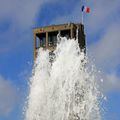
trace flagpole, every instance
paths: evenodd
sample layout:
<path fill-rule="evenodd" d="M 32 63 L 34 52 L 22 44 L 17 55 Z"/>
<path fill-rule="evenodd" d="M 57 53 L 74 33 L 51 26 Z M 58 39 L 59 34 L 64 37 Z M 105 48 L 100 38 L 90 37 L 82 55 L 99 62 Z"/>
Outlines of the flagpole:
<path fill-rule="evenodd" d="M 84 24 L 84 15 L 82 11 L 82 24 Z"/>
<path fill-rule="evenodd" d="M 81 9 L 82 13 L 81 17 L 82 21 L 81 20 L 82 24 L 84 24 L 84 15 L 83 11 L 84 7 L 84 2 L 86 1 L 82 0 L 81 1 Z"/>

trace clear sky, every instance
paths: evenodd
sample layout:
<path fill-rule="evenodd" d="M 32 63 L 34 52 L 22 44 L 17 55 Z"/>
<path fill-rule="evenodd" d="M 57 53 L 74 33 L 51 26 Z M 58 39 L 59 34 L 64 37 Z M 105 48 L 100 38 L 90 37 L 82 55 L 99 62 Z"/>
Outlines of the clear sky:
<path fill-rule="evenodd" d="M 76 22 L 81 22 L 81 5 L 84 4 L 90 7 L 91 11 L 90 14 L 84 14 L 85 34 L 86 32 L 87 47 L 88 51 L 87 52 L 90 58 L 94 60 L 93 62 L 96 64 L 97 68 L 101 71 L 101 75 L 104 81 L 103 83 L 102 90 L 107 97 L 107 101 L 104 104 L 105 111 L 104 120 L 120 120 L 120 59 L 120 0 L 60 0 L 0 0 L 0 120 L 22 120 L 22 110 L 24 105 L 25 97 L 28 91 L 28 80 L 31 73 L 32 66 L 33 62 L 33 36 L 32 29 L 35 27 L 61 23 Z"/>

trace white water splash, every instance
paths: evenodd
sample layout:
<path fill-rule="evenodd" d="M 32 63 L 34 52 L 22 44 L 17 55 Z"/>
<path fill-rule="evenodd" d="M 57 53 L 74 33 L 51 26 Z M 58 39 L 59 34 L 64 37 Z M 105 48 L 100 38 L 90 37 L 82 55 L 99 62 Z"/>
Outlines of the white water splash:
<path fill-rule="evenodd" d="M 99 107 L 100 102 L 99 99 L 101 94 L 98 89 L 97 79 L 93 67 L 89 68 L 85 64 L 89 64 L 85 58 L 85 57 L 84 53 L 80 51 L 78 41 L 73 39 L 68 40 L 65 38 L 61 38 L 60 42 L 57 46 L 56 50 L 54 51 L 55 55 L 55 59 L 51 66 L 51 64 L 49 61 L 49 51 L 44 51 L 40 48 L 39 52 L 33 72 L 33 76 L 31 77 L 30 92 L 28 98 L 28 103 L 25 116 L 25 120 L 101 120 L 100 109 L 100 105 Z"/>

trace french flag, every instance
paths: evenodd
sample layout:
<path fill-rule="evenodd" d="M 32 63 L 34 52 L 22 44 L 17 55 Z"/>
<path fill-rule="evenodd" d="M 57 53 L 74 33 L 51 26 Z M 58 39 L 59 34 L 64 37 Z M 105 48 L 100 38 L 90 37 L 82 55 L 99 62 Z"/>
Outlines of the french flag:
<path fill-rule="evenodd" d="M 81 8 L 82 12 L 90 13 L 90 8 L 86 6 L 82 6 L 82 10 Z"/>

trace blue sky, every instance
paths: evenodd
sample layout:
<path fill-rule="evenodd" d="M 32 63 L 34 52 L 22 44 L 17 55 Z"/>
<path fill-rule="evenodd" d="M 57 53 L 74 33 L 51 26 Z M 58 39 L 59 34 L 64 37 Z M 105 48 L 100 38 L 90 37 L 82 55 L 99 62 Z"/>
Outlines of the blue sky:
<path fill-rule="evenodd" d="M 33 37 L 32 28 L 36 27 L 54 24 L 64 23 L 71 22 L 77 22 L 77 23 L 81 21 L 81 3 L 88 5 L 91 9 L 91 14 L 84 14 L 84 19 L 85 29 L 87 44 L 88 54 L 90 59 L 94 59 L 94 62 L 99 70 L 101 71 L 101 75 L 104 81 L 102 88 L 103 91 L 107 97 L 107 101 L 104 106 L 106 109 L 104 120 L 120 120 L 120 108 L 119 110 L 120 102 L 120 42 L 120 35 L 119 31 L 120 27 L 120 0 L 99 0 L 101 1 L 95 0 L 66 0 L 62 1 L 56 0 L 4 0 L 5 1 L 0 0 L 0 120 L 19 120 L 23 119 L 22 116 L 22 110 L 28 89 L 28 79 L 31 73 L 32 66 L 33 62 Z"/>

